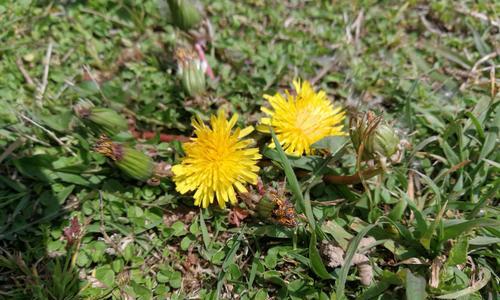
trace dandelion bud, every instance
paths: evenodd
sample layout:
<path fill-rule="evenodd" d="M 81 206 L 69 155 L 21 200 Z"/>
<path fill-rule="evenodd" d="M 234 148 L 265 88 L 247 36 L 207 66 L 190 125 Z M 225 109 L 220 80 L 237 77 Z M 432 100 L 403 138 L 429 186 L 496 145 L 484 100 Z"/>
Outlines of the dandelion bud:
<path fill-rule="evenodd" d="M 394 129 L 390 126 L 386 124 L 379 125 L 374 134 L 367 145 L 367 151 L 379 154 L 385 157 L 390 157 L 398 151 L 398 147 L 400 140 Z"/>
<path fill-rule="evenodd" d="M 269 220 L 272 218 L 273 214 L 273 210 L 274 210 L 276 205 L 275 204 L 268 196 L 264 195 L 264 196 L 260 197 L 255 206 L 255 211 L 257 216 L 262 219 L 265 220 Z"/>
<path fill-rule="evenodd" d="M 107 157 L 112 159 L 119 169 L 129 176 L 137 180 L 146 181 L 153 175 L 154 169 L 154 163 L 151 158 L 142 152 L 123 144 L 114 142 L 105 136 L 102 136 L 98 141 L 94 147 L 95 151 L 104 155 Z"/>
<path fill-rule="evenodd" d="M 362 117 L 355 116 L 351 120 L 351 129 L 350 136 L 356 151 L 360 151 L 361 146 L 363 146 L 362 153 L 362 159 L 365 160 L 377 158 L 389 158 L 397 152 L 400 141 L 400 139 L 393 127 L 384 122 L 380 116 L 375 116 L 373 112 L 368 112 Z"/>
<path fill-rule="evenodd" d="M 268 191 L 264 191 L 260 194 L 249 192 L 251 193 L 244 193 L 239 195 L 244 201 L 251 214 L 265 222 L 278 224 L 290 228 L 297 226 L 296 218 L 297 218 L 296 212 L 294 206 L 284 197 L 284 191 L 280 191 L 270 187 Z"/>
<path fill-rule="evenodd" d="M 74 108 L 75 114 L 90 126 L 111 136 L 128 129 L 128 125 L 126 119 L 114 110 L 107 108 L 97 108 L 91 103 L 87 101 L 80 101 Z"/>
<path fill-rule="evenodd" d="M 200 23 L 201 17 L 200 13 L 195 5 L 192 1 L 188 0 L 168 0 L 168 3 L 172 17 L 174 25 L 183 30 L 187 30 L 191 29 Z"/>
<path fill-rule="evenodd" d="M 181 80 L 182 86 L 185 92 L 192 97 L 197 96 L 201 94 L 205 91 L 206 87 L 205 72 L 206 66 L 203 61 L 200 60 L 198 56 L 193 50 L 185 48 L 178 48 L 175 55 L 178 63 L 178 74 Z"/>
<path fill-rule="evenodd" d="M 206 87 L 204 71 L 195 64 L 188 64 L 185 69 L 181 77 L 181 80 L 183 88 L 189 95 L 193 97 L 202 94 L 205 90 Z"/>

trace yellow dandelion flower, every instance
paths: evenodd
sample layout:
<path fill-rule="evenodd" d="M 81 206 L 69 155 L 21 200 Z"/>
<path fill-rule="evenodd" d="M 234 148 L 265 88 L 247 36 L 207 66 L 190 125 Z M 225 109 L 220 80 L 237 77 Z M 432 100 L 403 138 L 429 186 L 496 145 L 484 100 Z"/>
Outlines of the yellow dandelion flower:
<path fill-rule="evenodd" d="M 342 122 L 345 117 L 345 112 L 341 111 L 340 107 L 334 107 L 327 97 L 324 91 L 315 92 L 308 81 L 293 80 L 295 92 L 293 95 L 287 90 L 285 96 L 278 93 L 273 96 L 264 94 L 264 98 L 270 102 L 272 110 L 265 107 L 260 108 L 268 117 L 261 118 L 260 123 L 257 129 L 262 132 L 270 132 L 269 127 L 272 127 L 276 134 L 278 139 L 286 153 L 299 156 L 303 154 L 312 154 L 311 145 L 328 136 L 346 135 L 342 130 Z M 273 142 L 269 147 L 274 147 Z"/>
<path fill-rule="evenodd" d="M 183 194 L 192 191 L 196 191 L 194 195 L 195 205 L 205 208 L 216 198 L 221 208 L 225 208 L 226 202 L 237 203 L 236 190 L 243 193 L 247 192 L 245 184 L 256 184 L 259 170 L 257 163 L 261 156 L 256 148 L 247 147 L 254 141 L 250 139 L 241 139 L 253 131 L 253 127 L 248 127 L 242 130 L 238 128 L 231 132 L 239 117 L 236 113 L 229 121 L 224 117 L 224 113 L 221 109 L 217 115 L 211 115 L 211 128 L 203 123 L 200 118 L 193 119 L 192 123 L 196 137 L 183 145 L 186 154 L 181 163 L 172 167 L 173 177 L 177 191 Z"/>

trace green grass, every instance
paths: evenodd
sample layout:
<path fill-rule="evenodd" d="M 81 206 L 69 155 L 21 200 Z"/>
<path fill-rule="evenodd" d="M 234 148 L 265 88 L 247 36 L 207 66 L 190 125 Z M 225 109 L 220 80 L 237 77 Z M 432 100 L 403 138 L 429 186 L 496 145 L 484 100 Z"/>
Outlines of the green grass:
<path fill-rule="evenodd" d="M 218 79 L 208 81 L 207 94 L 193 102 L 181 89 L 172 52 L 185 35 L 173 27 L 161 1 L 22 1 L 0 3 L 0 250 L 0 298 L 7 299 L 391 299 L 498 299 L 499 279 L 499 128 L 500 124 L 499 77 L 500 5 L 492 1 L 313 1 L 202 1 L 213 35 L 205 35 L 207 58 Z M 159 186 L 150 186 L 129 178 L 91 149 L 98 136 L 75 118 L 71 107 L 83 98 L 101 107 L 108 107 L 136 120 L 138 130 L 191 136 L 190 118 L 197 113 L 206 119 L 220 108 L 241 115 L 239 125 L 256 125 L 264 96 L 289 88 L 294 77 L 312 80 L 350 114 L 373 109 L 392 123 L 411 146 L 400 163 L 390 166 L 388 172 L 353 185 L 330 184 L 320 180 L 324 174 L 351 175 L 357 171 L 356 153 L 348 138 L 331 138 L 318 143 L 330 153 L 296 159 L 285 155 L 281 149 L 263 149 L 272 137 L 255 134 L 267 162 L 259 174 L 267 186 L 287 180 L 287 195 L 304 216 L 294 229 L 246 218 L 240 228 L 228 223 L 228 211 L 214 207 L 204 210 L 194 207 L 191 195 L 179 195 L 170 179 L 163 180 Z M 360 285 L 357 268 L 349 266 L 363 236 L 371 236 L 378 240 L 368 255 L 375 279 L 370 287 Z M 158 154 L 155 159 L 175 164 L 183 154 L 180 142 L 138 141 L 139 145 Z M 344 267 L 329 268 L 321 254 L 321 243 L 334 240 L 346 253 Z M 82 233 L 71 246 L 63 236 L 74 216 L 80 221 Z M 122 141 L 134 141 L 130 134 L 122 134 Z M 433 276 L 430 266 L 440 266 Z"/>

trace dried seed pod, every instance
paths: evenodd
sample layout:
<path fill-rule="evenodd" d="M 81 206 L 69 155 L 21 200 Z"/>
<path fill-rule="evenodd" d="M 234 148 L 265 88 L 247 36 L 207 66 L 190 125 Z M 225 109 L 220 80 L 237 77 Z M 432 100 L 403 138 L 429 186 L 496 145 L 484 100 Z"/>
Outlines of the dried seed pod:
<path fill-rule="evenodd" d="M 146 181 L 152 177 L 154 169 L 154 163 L 151 158 L 142 152 L 123 144 L 114 142 L 105 136 L 101 136 L 101 137 L 94 146 L 94 150 L 112 159 L 117 166 L 126 174 L 135 179 L 142 181 Z"/>

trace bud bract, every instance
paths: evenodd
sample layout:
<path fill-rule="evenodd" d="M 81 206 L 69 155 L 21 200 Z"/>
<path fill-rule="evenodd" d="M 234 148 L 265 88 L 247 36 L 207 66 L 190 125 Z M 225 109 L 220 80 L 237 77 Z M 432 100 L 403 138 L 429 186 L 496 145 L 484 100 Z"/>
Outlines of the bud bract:
<path fill-rule="evenodd" d="M 78 117 L 91 127 L 96 130 L 104 133 L 111 136 L 127 130 L 128 128 L 127 120 L 117 112 L 115 110 L 107 108 L 101 108 L 95 107 L 92 103 L 88 101 L 83 100 L 74 106 L 74 111 L 77 117 Z"/>
<path fill-rule="evenodd" d="M 94 148 L 95 151 L 104 155 L 109 158 L 111 158 L 119 169 L 129 176 L 137 180 L 146 181 L 153 176 L 155 165 L 153 159 L 142 152 L 131 147 L 120 143 L 114 142 L 105 136 L 101 136 Z"/>
<path fill-rule="evenodd" d="M 191 29 L 199 24 L 201 20 L 201 15 L 194 3 L 190 0 L 168 0 L 168 2 L 174 25 L 183 30 L 187 30 Z"/>
<path fill-rule="evenodd" d="M 393 127 L 383 121 L 382 117 L 377 117 L 371 112 L 367 112 L 363 117 L 354 116 L 351 120 L 350 137 L 357 152 L 360 151 L 360 147 L 363 146 L 362 153 L 362 159 L 367 160 L 377 158 L 389 158 L 397 152 L 400 141 L 400 139 Z"/>

